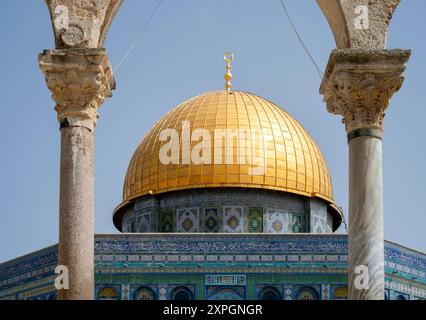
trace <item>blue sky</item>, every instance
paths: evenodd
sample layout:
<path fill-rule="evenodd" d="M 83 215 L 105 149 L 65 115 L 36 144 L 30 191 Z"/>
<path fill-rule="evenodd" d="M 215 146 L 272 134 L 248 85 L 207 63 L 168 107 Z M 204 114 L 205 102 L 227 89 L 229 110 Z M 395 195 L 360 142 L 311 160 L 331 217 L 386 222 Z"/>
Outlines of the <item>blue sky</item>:
<path fill-rule="evenodd" d="M 329 114 L 318 92 L 320 83 L 319 76 L 302 49 L 288 23 L 278 0 L 203 0 L 164 0 L 148 29 L 116 74 L 117 88 L 113 97 L 102 106 L 95 135 L 96 233 L 113 233 L 112 212 L 121 199 L 124 176 L 133 151 L 148 129 L 166 112 L 184 100 L 203 92 L 223 88 L 224 63 L 221 55 L 228 50 L 235 52 L 233 88 L 249 91 L 265 97 L 282 106 L 306 127 L 322 150 L 331 171 L 336 202 L 343 207 L 347 217 L 348 199 L 348 154 L 345 131 L 339 117 Z M 55 47 L 48 12 L 43 0 L 6 0 L 0 12 L 0 102 L 1 136 L 0 173 L 0 262 L 58 242 L 59 133 L 54 106 L 37 63 L 37 56 L 42 50 Z M 422 0 L 403 1 L 393 18 L 387 47 L 414 50 L 407 71 L 404 86 L 392 99 L 385 121 L 385 136 L 383 148 L 385 239 L 426 252 L 426 211 L 424 201 L 426 197 L 426 150 L 424 127 L 426 115 L 426 43 L 424 39 L 426 2 Z M 325 69 L 329 54 L 335 45 L 327 23 L 315 1 L 286 0 L 287 6 L 299 31 L 321 69 Z M 113 66 L 117 65 L 147 19 L 157 1 L 126 0 L 112 26 L 105 44 Z"/>

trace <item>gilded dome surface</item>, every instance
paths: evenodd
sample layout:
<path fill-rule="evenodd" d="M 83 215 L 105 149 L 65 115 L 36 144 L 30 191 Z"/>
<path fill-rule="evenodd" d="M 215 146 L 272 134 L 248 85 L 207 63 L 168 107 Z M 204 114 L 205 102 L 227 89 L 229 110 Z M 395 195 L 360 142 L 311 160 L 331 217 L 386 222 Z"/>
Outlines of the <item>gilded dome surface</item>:
<path fill-rule="evenodd" d="M 191 98 L 170 111 L 152 127 L 140 143 L 131 160 L 124 183 L 123 202 L 117 209 L 139 197 L 178 190 L 198 188 L 227 187 L 259 188 L 282 191 L 305 196 L 322 198 L 333 205 L 333 195 L 330 175 L 325 161 L 317 145 L 304 128 L 287 112 L 275 104 L 254 94 L 238 91 L 213 91 Z M 173 129 L 180 134 L 184 123 L 189 123 L 190 133 L 200 128 L 211 133 L 212 160 L 218 151 L 225 155 L 227 143 L 223 143 L 219 151 L 216 144 L 214 132 L 227 129 L 250 130 L 258 130 L 263 144 L 247 141 L 241 143 L 256 149 L 251 155 L 264 155 L 264 169 L 262 174 L 253 174 L 251 170 L 253 165 L 238 161 L 237 153 L 239 149 L 234 145 L 235 154 L 230 162 L 218 163 L 213 160 L 209 163 L 196 164 L 183 155 L 182 147 L 177 155 L 179 162 L 165 164 L 160 159 L 160 152 L 166 143 L 160 136 L 165 129 Z M 190 143 L 191 148 L 201 141 L 204 143 L 204 138 Z M 180 142 L 184 139 L 180 136 Z"/>

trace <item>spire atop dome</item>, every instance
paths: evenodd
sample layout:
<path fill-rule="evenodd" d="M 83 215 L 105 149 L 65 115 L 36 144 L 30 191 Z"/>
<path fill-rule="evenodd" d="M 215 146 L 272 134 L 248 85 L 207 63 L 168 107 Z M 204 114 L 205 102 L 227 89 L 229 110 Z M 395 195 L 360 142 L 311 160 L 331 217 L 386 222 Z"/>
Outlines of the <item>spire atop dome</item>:
<path fill-rule="evenodd" d="M 231 69 L 231 62 L 232 62 L 234 58 L 234 54 L 230 52 L 226 52 L 224 55 L 224 60 L 226 63 L 226 69 L 227 71 L 224 77 L 226 81 L 225 87 L 228 92 L 232 91 L 231 90 L 231 82 L 232 78 Z"/>

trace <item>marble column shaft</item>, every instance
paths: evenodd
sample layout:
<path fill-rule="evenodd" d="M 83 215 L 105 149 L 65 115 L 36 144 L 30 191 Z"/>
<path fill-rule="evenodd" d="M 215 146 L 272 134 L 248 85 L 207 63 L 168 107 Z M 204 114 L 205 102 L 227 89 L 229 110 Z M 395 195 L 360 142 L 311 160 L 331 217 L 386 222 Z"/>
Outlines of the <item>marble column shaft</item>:
<path fill-rule="evenodd" d="M 59 256 L 58 264 L 68 266 L 70 290 L 58 290 L 59 300 L 91 300 L 94 296 L 94 190 L 93 131 L 87 128 L 79 126 L 61 127 L 60 200 Z"/>
<path fill-rule="evenodd" d="M 58 290 L 58 298 L 62 300 L 90 300 L 94 298 L 94 157 L 94 130 L 98 117 L 98 109 L 107 97 L 111 95 L 114 84 L 109 63 L 104 49 L 64 49 L 47 51 L 39 55 L 40 66 L 45 75 L 47 86 L 52 91 L 61 130 L 60 200 L 59 265 L 67 266 L 69 277 L 69 289 Z"/>
<path fill-rule="evenodd" d="M 349 298 L 355 300 L 384 300 L 384 247 L 383 224 L 383 189 L 382 156 L 383 121 L 386 109 L 393 94 L 401 88 L 404 79 L 403 74 L 411 51 L 403 50 L 379 50 L 339 49 L 332 52 L 320 90 L 323 95 L 329 112 L 342 116 L 348 136 L 349 152 L 349 260 L 348 268 L 349 288 Z"/>
<path fill-rule="evenodd" d="M 349 281 L 349 295 L 351 299 L 358 300 L 383 299 L 384 295 L 384 244 L 383 221 L 383 189 L 382 166 L 382 139 L 375 137 L 364 136 L 352 139 L 349 143 L 349 224 L 349 271 L 348 275 Z M 356 266 L 367 266 L 369 273 L 369 288 L 365 290 L 358 290 L 354 284 L 358 275 L 355 271 Z"/>

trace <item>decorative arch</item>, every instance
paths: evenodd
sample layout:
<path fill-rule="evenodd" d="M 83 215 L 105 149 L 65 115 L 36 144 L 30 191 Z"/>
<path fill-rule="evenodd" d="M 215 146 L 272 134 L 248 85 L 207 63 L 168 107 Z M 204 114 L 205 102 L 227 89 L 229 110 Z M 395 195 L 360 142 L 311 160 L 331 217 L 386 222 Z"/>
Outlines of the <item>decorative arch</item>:
<path fill-rule="evenodd" d="M 120 300 L 120 295 L 118 291 L 115 288 L 111 287 L 105 287 L 101 289 L 100 288 L 98 295 L 98 299 L 101 300 Z"/>
<path fill-rule="evenodd" d="M 55 45 L 56 49 L 74 48 L 103 48 L 107 33 L 115 16 L 124 0 L 99 0 L 85 1 L 65 0 L 44 0 L 47 6 L 49 11 L 55 39 Z"/>
<path fill-rule="evenodd" d="M 395 300 L 408 300 L 408 297 L 407 296 L 403 294 L 397 293 L 395 297 Z"/>
<path fill-rule="evenodd" d="M 266 286 L 268 287 L 264 287 L 260 292 L 258 297 L 259 299 L 260 300 L 281 300 L 282 298 L 281 294 L 277 288 L 273 286 Z"/>
<path fill-rule="evenodd" d="M 226 287 L 220 287 L 212 292 L 212 293 L 208 299 L 209 300 L 244 300 L 244 297 L 236 290 L 232 288 Z"/>
<path fill-rule="evenodd" d="M 152 288 L 146 286 L 142 286 L 137 289 L 134 294 L 134 300 L 156 300 L 157 298 L 157 296 L 153 289 L 150 289 Z"/>
<path fill-rule="evenodd" d="M 305 286 L 307 287 L 303 287 L 298 291 L 297 296 L 297 300 L 319 300 L 319 296 L 316 290 L 313 288 L 309 286 Z"/>
<path fill-rule="evenodd" d="M 173 300 L 194 300 L 194 295 L 192 291 L 186 287 L 184 286 L 181 286 L 174 288 L 170 295 L 170 299 Z"/>
<path fill-rule="evenodd" d="M 336 300 L 347 300 L 348 298 L 348 287 L 346 286 L 342 287 L 340 287 L 335 290 L 333 295 L 333 299 Z"/>
<path fill-rule="evenodd" d="M 387 41 L 388 28 L 394 12 L 399 4 L 401 0 L 376 1 L 362 0 L 316 0 L 328 22 L 335 39 L 336 45 L 338 49 L 348 49 L 352 48 L 365 49 L 386 49 Z M 368 18 L 368 26 L 363 27 L 356 23 L 357 19 L 359 20 L 362 15 Z"/>

